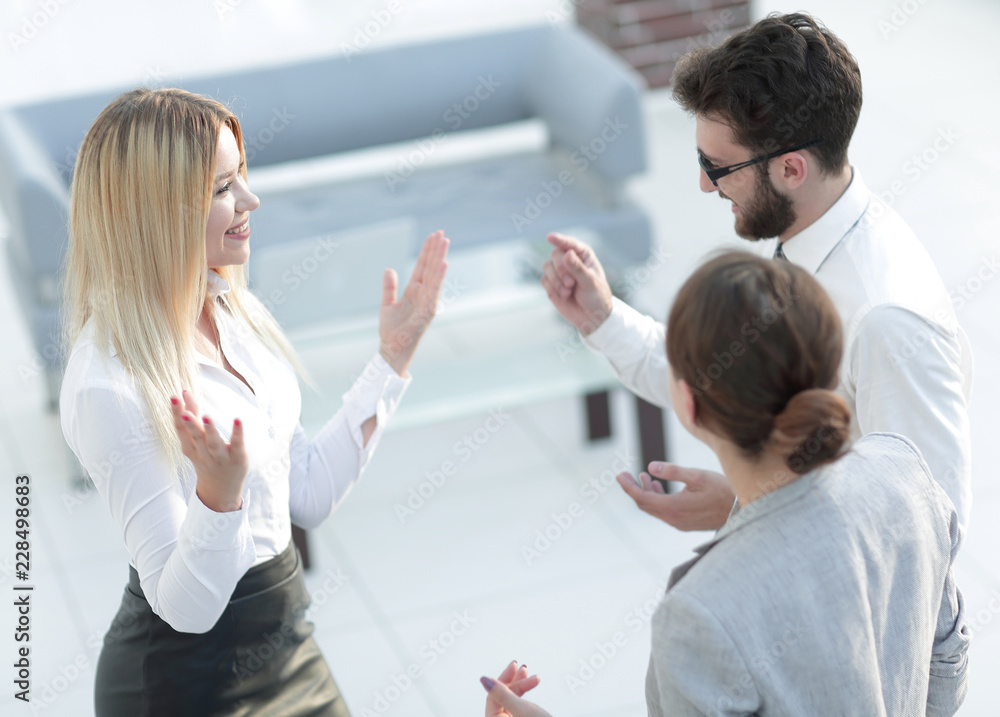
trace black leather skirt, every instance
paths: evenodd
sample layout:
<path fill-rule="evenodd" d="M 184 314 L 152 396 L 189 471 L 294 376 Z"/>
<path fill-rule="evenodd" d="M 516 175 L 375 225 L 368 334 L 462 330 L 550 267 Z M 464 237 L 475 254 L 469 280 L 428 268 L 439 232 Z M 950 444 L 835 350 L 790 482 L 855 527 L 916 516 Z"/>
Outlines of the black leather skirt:
<path fill-rule="evenodd" d="M 136 571 L 132 567 L 120 609 L 106 635 L 97 668 L 95 691 L 96 717 L 195 717 L 199 716 L 310 717 L 349 717 L 349 712 L 312 635 L 313 626 L 303 618 L 309 601 L 297 550 L 291 545 L 280 555 L 249 570 L 239 582 L 226 609 L 213 628 L 205 634 L 178 633 L 152 611 L 143 594 Z"/>

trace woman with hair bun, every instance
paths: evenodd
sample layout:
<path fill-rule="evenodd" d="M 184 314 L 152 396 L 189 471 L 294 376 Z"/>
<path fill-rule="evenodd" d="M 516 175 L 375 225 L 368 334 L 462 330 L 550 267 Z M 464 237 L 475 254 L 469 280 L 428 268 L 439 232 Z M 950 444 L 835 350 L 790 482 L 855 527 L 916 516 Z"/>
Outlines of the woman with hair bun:
<path fill-rule="evenodd" d="M 309 603 L 298 555 L 291 542 L 292 523 L 310 529 L 325 520 L 357 481 L 409 382 L 408 366 L 436 308 L 447 265 L 448 241 L 440 231 L 427 238 L 404 294 L 397 298 L 397 275 L 389 268 L 384 275 L 379 323 L 380 347 L 344 399 L 344 405 L 311 440 L 300 425 L 301 396 L 295 373 L 303 374 L 292 347 L 264 305 L 247 290 L 245 267 L 250 252 L 251 214 L 261 204 L 247 185 L 246 160 L 238 118 L 218 101 L 176 89 L 139 89 L 122 94 L 101 112 L 82 142 L 73 178 L 65 295 L 66 345 L 70 350 L 60 396 L 60 420 L 67 442 L 92 478 L 121 532 L 130 557 L 129 578 L 119 611 L 106 634 L 96 673 L 95 702 L 97 717 L 232 715 L 346 717 L 349 713 L 303 615 Z"/>
<path fill-rule="evenodd" d="M 909 439 L 893 434 L 870 434 L 846 448 L 851 414 L 835 389 L 842 350 L 842 333 L 837 313 L 823 289 L 806 271 L 793 264 L 735 251 L 717 256 L 698 269 L 680 289 L 669 316 L 666 335 L 672 400 L 681 424 L 714 451 L 738 499 L 727 522 L 693 559 L 673 570 L 662 602 L 652 620 L 652 654 L 645 684 L 650 716 L 745 715 L 803 717 L 854 715 L 954 715 L 966 694 L 968 634 L 952 568 L 960 537 L 957 513 Z M 539 682 L 512 664 L 497 680 L 482 678 L 488 692 L 486 716 L 538 717 L 548 713 L 516 695 Z"/>

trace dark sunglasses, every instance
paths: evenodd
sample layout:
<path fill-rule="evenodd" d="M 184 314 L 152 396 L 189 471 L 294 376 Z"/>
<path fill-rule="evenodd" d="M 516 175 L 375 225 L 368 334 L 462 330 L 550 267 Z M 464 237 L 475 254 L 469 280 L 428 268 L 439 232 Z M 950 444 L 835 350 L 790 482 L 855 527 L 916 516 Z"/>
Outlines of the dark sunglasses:
<path fill-rule="evenodd" d="M 823 139 L 817 139 L 777 151 L 772 153 L 743 162 L 723 167 L 713 168 L 699 150 L 698 159 L 700 166 L 714 186 L 718 187 L 717 180 L 734 172 L 761 162 L 775 158 L 787 153 L 802 150 L 820 144 Z"/>

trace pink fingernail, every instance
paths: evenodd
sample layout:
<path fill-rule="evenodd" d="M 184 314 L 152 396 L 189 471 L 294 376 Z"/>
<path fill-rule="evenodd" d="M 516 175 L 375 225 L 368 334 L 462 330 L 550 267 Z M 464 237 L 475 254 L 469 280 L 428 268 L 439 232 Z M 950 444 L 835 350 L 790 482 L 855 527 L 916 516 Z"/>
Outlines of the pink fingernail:
<path fill-rule="evenodd" d="M 190 420 L 188 416 L 187 415 L 183 415 L 182 418 L 182 420 L 189 422 Z"/>
<path fill-rule="evenodd" d="M 179 402 L 177 398 L 175 397 L 171 397 L 171 404 L 175 406 L 179 404 Z"/>
<path fill-rule="evenodd" d="M 210 419 L 206 416 L 204 417 L 203 418 L 203 422 L 207 425 L 211 425 L 211 423 Z"/>
<path fill-rule="evenodd" d="M 242 425 L 241 420 L 237 418 L 237 419 L 234 420 L 234 426 L 238 427 L 242 427 Z"/>

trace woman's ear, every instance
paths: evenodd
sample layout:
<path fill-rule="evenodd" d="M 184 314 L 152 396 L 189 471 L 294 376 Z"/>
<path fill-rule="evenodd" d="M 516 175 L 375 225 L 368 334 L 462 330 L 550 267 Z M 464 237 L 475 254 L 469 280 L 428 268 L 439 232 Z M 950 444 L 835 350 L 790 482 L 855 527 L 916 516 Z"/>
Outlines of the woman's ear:
<path fill-rule="evenodd" d="M 698 426 L 697 406 L 693 390 L 685 380 L 679 379 L 677 383 L 679 403 L 680 404 L 677 408 L 683 423 L 689 426 Z"/>

